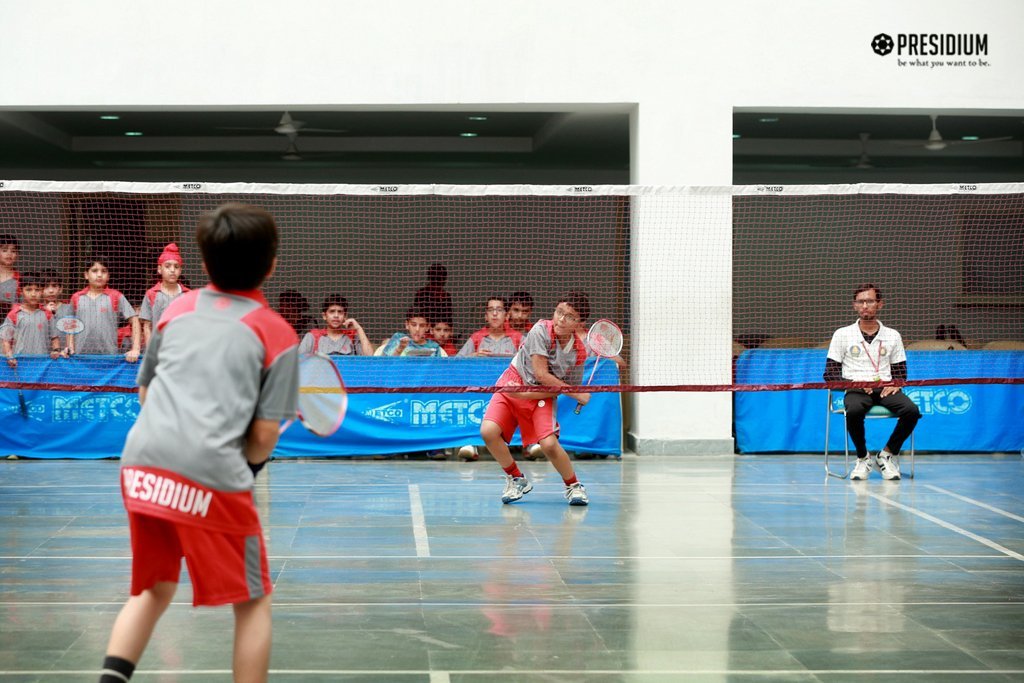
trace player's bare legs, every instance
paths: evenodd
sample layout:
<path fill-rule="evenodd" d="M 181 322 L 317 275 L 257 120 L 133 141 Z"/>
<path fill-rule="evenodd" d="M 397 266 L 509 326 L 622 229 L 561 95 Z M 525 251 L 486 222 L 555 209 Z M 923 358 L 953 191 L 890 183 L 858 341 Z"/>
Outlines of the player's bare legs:
<path fill-rule="evenodd" d="M 233 605 L 235 620 L 235 632 L 233 660 L 234 683 L 262 683 L 267 681 L 270 655 L 272 627 L 271 620 L 271 597 L 268 595 L 261 598 Z"/>
<path fill-rule="evenodd" d="M 120 611 L 113 627 L 106 652 L 108 656 L 120 657 L 133 663 L 138 663 L 158 621 L 174 597 L 178 584 L 174 582 L 156 582 L 153 587 L 136 596 L 131 596 Z"/>
<path fill-rule="evenodd" d="M 503 469 L 507 469 L 513 465 L 515 461 L 509 449 L 508 445 L 504 440 L 501 433 L 501 427 L 496 423 L 490 420 L 485 419 L 482 421 L 480 433 L 490 453 Z"/>
<path fill-rule="evenodd" d="M 556 435 L 552 434 L 539 441 L 540 445 L 544 454 L 559 474 L 565 480 L 572 480 L 575 476 L 574 468 L 568 454 L 560 444 Z"/>

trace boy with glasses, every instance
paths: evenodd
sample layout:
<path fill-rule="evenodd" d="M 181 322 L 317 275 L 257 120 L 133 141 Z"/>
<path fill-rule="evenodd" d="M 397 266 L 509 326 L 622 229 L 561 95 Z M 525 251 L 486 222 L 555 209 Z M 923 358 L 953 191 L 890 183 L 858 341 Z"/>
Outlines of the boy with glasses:
<path fill-rule="evenodd" d="M 523 335 L 507 326 L 507 307 L 504 297 L 492 296 L 485 301 L 484 314 L 485 326 L 473 333 L 458 352 L 457 356 L 462 358 L 475 357 L 512 356 L 517 352 L 522 343 Z M 467 445 L 460 448 L 458 452 L 459 457 L 468 461 L 475 461 L 479 459 L 479 452 L 476 445 Z"/>
<path fill-rule="evenodd" d="M 921 415 L 919 409 L 900 389 L 899 384 L 907 379 L 906 355 L 901 336 L 896 330 L 883 325 L 876 317 L 884 305 L 882 293 L 876 285 L 868 283 L 855 288 L 852 307 L 858 314 L 858 320 L 854 324 L 838 329 L 834 334 L 828 351 L 824 376 L 825 382 L 848 381 L 881 383 L 879 387 L 847 390 L 844 399 L 847 427 L 857 452 L 857 462 L 850 476 L 851 480 L 863 480 L 868 478 L 872 467 L 867 452 L 864 423 L 866 414 L 873 405 L 882 405 L 897 415 L 898 421 L 884 449 L 874 457 L 875 464 L 885 480 L 900 480 L 900 474 L 897 462 L 892 457 L 898 455 L 903 444 L 910 435 Z"/>
<path fill-rule="evenodd" d="M 524 443 L 539 444 L 544 454 L 562 477 L 566 487 L 564 494 L 570 505 L 583 506 L 589 503 L 586 490 L 578 480 L 569 457 L 558 440 L 559 430 L 555 409 L 558 392 L 495 393 L 490 400 L 481 425 L 481 435 L 491 454 L 506 473 L 506 483 L 501 499 L 506 504 L 519 500 L 533 488 L 512 457 L 508 445 L 518 425 Z M 538 321 L 530 330 L 509 366 L 497 382 L 497 386 L 522 386 L 558 388 L 580 383 L 581 368 L 587 356 L 585 345 L 576 333 L 579 326 L 589 315 L 589 301 L 585 292 L 571 291 L 558 300 L 552 319 Z M 566 394 L 569 398 L 584 404 L 590 401 L 590 392 Z"/>
<path fill-rule="evenodd" d="M 507 310 L 505 299 L 500 296 L 493 296 L 486 300 L 484 314 L 485 326 L 473 333 L 458 352 L 458 357 L 483 356 L 513 356 L 521 345 L 523 336 L 517 331 L 506 326 Z"/>

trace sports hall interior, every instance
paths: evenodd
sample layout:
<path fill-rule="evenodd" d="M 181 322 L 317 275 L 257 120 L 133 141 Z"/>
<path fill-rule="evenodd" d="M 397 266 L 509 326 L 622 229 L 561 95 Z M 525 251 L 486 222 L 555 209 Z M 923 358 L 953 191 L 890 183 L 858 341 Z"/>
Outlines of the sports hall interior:
<path fill-rule="evenodd" d="M 1017 2 L 861 3 L 856 9 L 806 0 L 781 5 L 732 0 L 709 4 L 515 3 L 487 7 L 452 1 L 350 5 L 318 0 L 221 4 L 22 3 L 0 0 L 8 30 L 1 44 L 0 181 L 53 181 L 72 193 L 76 183 L 233 183 L 370 186 L 638 186 L 696 188 L 891 185 L 987 188 L 1017 198 L 1024 188 L 1024 56 L 1018 46 L 1024 10 Z M 275 593 L 271 680 L 472 683 L 487 681 L 1024 681 L 1024 441 L 997 450 L 951 449 L 921 420 L 913 479 L 853 481 L 825 476 L 821 447 L 744 452 L 737 437 L 734 391 L 624 392 L 620 454 L 576 462 L 592 500 L 586 509 L 566 506 L 556 472 L 543 460 L 521 464 L 536 488 L 519 504 L 501 505 L 502 472 L 495 463 L 339 457 L 279 458 L 259 476 L 254 491 L 267 538 Z M 997 303 L 957 306 L 957 246 L 937 243 L 926 219 L 847 249 L 820 250 L 804 235 L 735 212 L 758 198 L 723 194 L 721 207 L 685 228 L 657 230 L 655 248 L 568 244 L 595 272 L 608 255 L 626 258 L 627 298 L 603 304 L 631 324 L 629 385 L 683 384 L 696 366 L 729 385 L 739 355 L 776 348 L 817 352 L 850 316 L 848 283 L 878 279 L 907 343 L 934 343 L 939 324 L 958 328 L 939 345 L 950 353 L 983 354 L 992 342 L 1024 342 L 1024 291 Z M 0 681 L 96 681 L 109 628 L 129 589 L 130 551 L 115 459 L 77 459 L 70 443 L 66 458 L 13 457 L 0 463 Z M 192 608 L 186 571 L 177 598 L 161 621 L 133 681 L 230 681 L 231 611 Z M 913 64 L 913 57 L 872 52 L 872 37 L 882 33 L 985 33 L 988 51 L 973 66 Z M 409 245 L 410 268 L 387 275 L 399 291 L 414 291 L 430 258 Z M 980 415 L 978 438 L 1024 424 L 1023 403 L 1003 405 L 999 423 Z M 1012 242 L 989 255 L 1009 288 L 1022 253 Z M 689 357 L 674 343 L 698 332 L 716 352 Z M 562 282 L 545 273 L 532 286 L 546 303 L 556 296 Z M 834 277 L 800 280 L 799 264 L 824 261 Z M 913 278 L 889 279 L 889 253 L 907 258 Z M 653 217 L 634 214 L 622 224 L 640 238 Z M 352 267 L 360 291 L 372 293 L 378 278 Z M 801 418 L 783 406 L 767 418 L 783 426 Z M 477 286 L 459 279 L 454 295 L 471 301 Z M 377 311 L 366 311 L 378 331 L 395 322 Z M 863 220 L 882 225 L 891 216 L 876 207 Z M 950 145 L 927 148 L 934 130 Z"/>

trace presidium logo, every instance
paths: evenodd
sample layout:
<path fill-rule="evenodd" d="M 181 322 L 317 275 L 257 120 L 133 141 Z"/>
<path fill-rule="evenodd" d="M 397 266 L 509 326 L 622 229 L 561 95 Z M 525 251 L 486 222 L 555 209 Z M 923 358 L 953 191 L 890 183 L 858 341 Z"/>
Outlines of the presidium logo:
<path fill-rule="evenodd" d="M 991 66 L 991 62 L 982 58 L 988 56 L 988 34 L 955 34 L 899 33 L 894 37 L 886 33 L 878 33 L 871 41 L 871 47 L 875 54 L 884 57 L 896 51 L 896 63 L 898 67 L 951 68 L 971 67 L 982 68 Z"/>

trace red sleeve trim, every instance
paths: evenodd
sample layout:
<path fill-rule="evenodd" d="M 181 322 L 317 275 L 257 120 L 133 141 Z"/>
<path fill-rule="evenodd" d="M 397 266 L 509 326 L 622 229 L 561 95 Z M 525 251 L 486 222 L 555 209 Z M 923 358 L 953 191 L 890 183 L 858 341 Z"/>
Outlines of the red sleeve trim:
<path fill-rule="evenodd" d="M 6 317 L 13 324 L 17 325 L 17 315 L 21 308 L 19 304 L 14 304 L 10 309 Z"/>
<path fill-rule="evenodd" d="M 174 299 L 163 314 L 157 324 L 157 329 L 162 331 L 167 324 L 173 319 L 180 316 L 194 311 L 198 300 L 199 292 L 190 292 L 189 294 L 180 296 Z"/>
<path fill-rule="evenodd" d="M 478 351 L 483 339 L 489 332 L 488 328 L 485 327 L 471 334 L 470 338 L 473 344 L 474 353 Z"/>
<path fill-rule="evenodd" d="M 70 302 L 73 308 L 74 313 L 77 315 L 79 301 L 81 296 L 87 292 L 87 288 L 86 288 L 71 295 Z"/>
<path fill-rule="evenodd" d="M 281 355 L 298 344 L 299 340 L 296 333 L 286 321 L 274 311 L 268 308 L 259 308 L 241 318 L 241 321 L 255 333 L 262 343 L 266 351 L 264 359 L 264 368 L 269 368 L 277 359 Z"/>
<path fill-rule="evenodd" d="M 312 353 L 316 353 L 318 352 L 320 340 L 327 334 L 327 330 L 323 329 L 312 329 L 309 333 L 313 338 L 313 344 Z"/>

